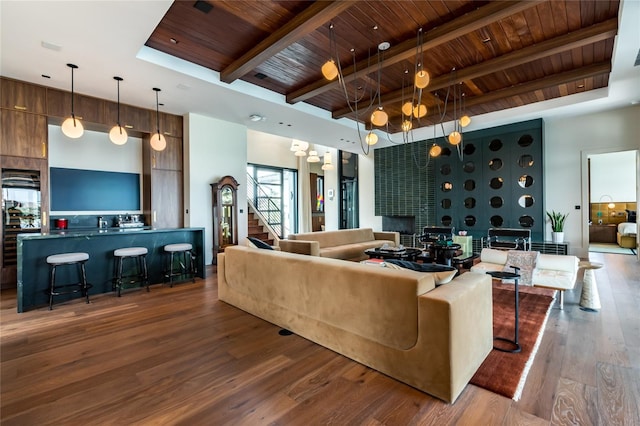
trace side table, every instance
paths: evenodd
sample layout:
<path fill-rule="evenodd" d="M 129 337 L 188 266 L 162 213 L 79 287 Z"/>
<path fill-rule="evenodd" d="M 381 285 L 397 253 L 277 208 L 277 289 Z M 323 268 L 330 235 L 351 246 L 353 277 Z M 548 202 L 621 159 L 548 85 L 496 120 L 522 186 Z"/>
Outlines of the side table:
<path fill-rule="evenodd" d="M 519 294 L 518 285 L 520 276 L 518 267 L 513 267 L 515 273 L 499 271 L 489 271 L 486 273 L 497 279 L 513 279 L 515 284 L 515 328 L 514 339 L 512 340 L 502 337 L 494 337 L 494 340 L 498 340 L 510 343 L 515 347 L 512 349 L 506 349 L 494 346 L 494 349 L 505 352 L 515 353 L 519 353 L 521 350 L 518 337 L 519 325 Z"/>
<path fill-rule="evenodd" d="M 589 261 L 581 261 L 578 266 L 584 269 L 583 287 L 579 304 L 580 305 L 580 309 L 589 312 L 597 312 L 601 307 L 595 276 L 595 270 L 603 267 L 603 264 Z"/>

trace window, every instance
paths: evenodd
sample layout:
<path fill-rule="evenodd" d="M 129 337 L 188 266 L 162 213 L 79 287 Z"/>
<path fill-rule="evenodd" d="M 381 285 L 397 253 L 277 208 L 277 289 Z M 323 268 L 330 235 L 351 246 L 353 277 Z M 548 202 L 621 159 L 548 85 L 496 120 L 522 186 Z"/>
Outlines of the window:
<path fill-rule="evenodd" d="M 292 233 L 296 233 L 298 229 L 297 218 L 297 171 L 295 170 L 248 164 L 247 168 L 248 188 L 247 198 L 252 201 L 254 206 L 273 230 L 281 239 Z"/>

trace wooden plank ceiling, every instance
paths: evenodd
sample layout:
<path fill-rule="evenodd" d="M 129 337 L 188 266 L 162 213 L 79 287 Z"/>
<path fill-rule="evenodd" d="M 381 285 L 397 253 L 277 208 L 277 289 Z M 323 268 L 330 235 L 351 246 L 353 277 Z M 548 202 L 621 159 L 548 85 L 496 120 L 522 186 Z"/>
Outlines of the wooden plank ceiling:
<path fill-rule="evenodd" d="M 290 103 L 305 102 L 330 111 L 335 118 L 351 117 L 369 125 L 370 112 L 381 104 L 389 116 L 389 132 L 398 132 L 403 119 L 401 105 L 413 99 L 427 105 L 428 114 L 420 119 L 411 119 L 414 128 L 460 117 L 460 99 L 464 99 L 464 113 L 473 116 L 605 87 L 608 83 L 615 35 L 617 31 L 618 0 L 575 0 L 481 1 L 455 0 L 421 1 L 415 0 L 309 1 L 299 0 L 283 1 L 201 0 L 197 1 L 175 1 L 145 44 L 150 47 L 219 72 L 225 83 L 241 79 L 284 95 Z M 324 79 L 320 68 L 330 58 L 338 59 L 344 75 L 344 85 Z M 413 91 L 413 77 L 419 62 L 431 76 L 430 84 L 421 91 Z M 359 98 L 357 118 L 346 100 L 345 90 L 350 99 Z M 330 24 L 333 28 L 336 49 L 330 49 Z M 377 49 L 381 42 L 390 42 L 390 48 L 382 52 Z M 422 43 L 420 56 L 417 42 L 420 30 Z M 379 86 L 380 96 L 371 101 Z"/>

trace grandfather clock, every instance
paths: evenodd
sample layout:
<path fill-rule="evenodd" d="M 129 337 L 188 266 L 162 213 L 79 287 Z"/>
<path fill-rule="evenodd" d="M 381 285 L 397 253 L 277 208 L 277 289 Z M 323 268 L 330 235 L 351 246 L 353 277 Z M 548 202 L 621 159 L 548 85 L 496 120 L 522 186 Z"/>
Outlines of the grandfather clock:
<path fill-rule="evenodd" d="M 217 254 L 224 251 L 225 246 L 238 245 L 238 217 L 237 194 L 238 182 L 231 176 L 226 176 L 216 183 L 211 184 L 212 190 L 213 218 L 214 239 L 213 244 L 213 262 L 217 263 Z"/>

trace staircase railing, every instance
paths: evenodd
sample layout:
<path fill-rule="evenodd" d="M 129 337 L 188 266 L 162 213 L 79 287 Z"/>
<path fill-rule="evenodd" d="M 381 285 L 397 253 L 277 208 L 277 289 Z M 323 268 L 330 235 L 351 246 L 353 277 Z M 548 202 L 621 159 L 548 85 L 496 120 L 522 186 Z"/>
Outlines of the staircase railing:
<path fill-rule="evenodd" d="M 255 181 L 251 175 L 247 174 L 248 189 L 247 192 L 247 199 L 249 204 L 254 210 L 264 225 L 273 236 L 277 240 L 282 238 L 284 234 L 284 227 L 282 219 L 282 213 L 280 203 L 273 200 L 280 200 L 280 198 L 270 196 L 262 187 L 259 183 Z"/>

